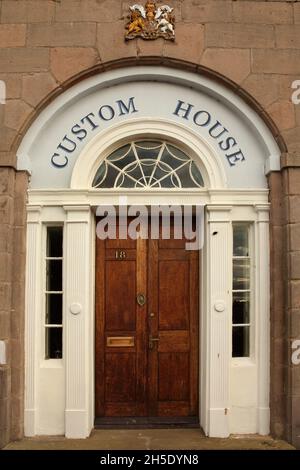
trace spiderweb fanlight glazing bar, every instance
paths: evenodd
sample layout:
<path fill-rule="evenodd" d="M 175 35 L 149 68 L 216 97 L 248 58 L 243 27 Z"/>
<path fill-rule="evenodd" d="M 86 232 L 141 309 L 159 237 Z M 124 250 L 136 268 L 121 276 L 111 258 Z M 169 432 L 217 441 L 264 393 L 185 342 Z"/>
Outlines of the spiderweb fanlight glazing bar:
<path fill-rule="evenodd" d="M 164 141 L 138 141 L 121 147 L 104 159 L 101 163 L 94 178 L 92 186 L 95 188 L 142 188 L 146 189 L 171 188 L 199 188 L 204 187 L 203 178 L 197 166 L 191 157 L 176 147 Z"/>

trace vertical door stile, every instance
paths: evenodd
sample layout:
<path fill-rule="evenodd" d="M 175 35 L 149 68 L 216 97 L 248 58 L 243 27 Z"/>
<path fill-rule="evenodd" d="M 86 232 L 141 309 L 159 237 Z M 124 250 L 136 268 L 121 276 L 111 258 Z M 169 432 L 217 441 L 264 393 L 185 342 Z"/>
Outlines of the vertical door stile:
<path fill-rule="evenodd" d="M 199 366 L 198 368 L 200 344 L 199 343 L 199 295 L 197 295 L 199 292 L 199 255 L 198 251 L 191 251 L 189 257 L 190 255 L 190 293 L 189 291 L 190 299 L 190 323 L 189 327 L 190 331 L 190 407 L 191 405 L 190 413 L 193 415 L 197 415 L 198 410 L 199 390 L 198 384 L 199 378 Z"/>
<path fill-rule="evenodd" d="M 136 353 L 137 385 L 137 405 L 136 416 L 146 416 L 147 414 L 147 349 L 144 348 L 147 341 L 147 315 L 148 303 L 147 280 L 147 272 L 146 268 L 147 264 L 147 240 L 143 239 L 137 239 L 136 274 L 137 278 L 136 282 L 137 288 L 137 295 L 141 294 L 145 296 L 145 301 L 144 305 L 140 305 L 136 301 L 136 349 L 137 347 Z"/>
<path fill-rule="evenodd" d="M 158 323 L 159 319 L 158 304 L 158 285 L 159 281 L 158 274 L 158 240 L 153 240 L 149 239 L 149 253 L 148 276 L 149 306 L 148 314 L 149 336 L 147 348 L 148 348 L 148 358 L 149 362 L 148 379 L 148 394 L 149 398 L 148 403 L 148 411 L 150 416 L 157 416 L 158 387 L 158 383 L 157 379 L 158 375 L 158 348 L 156 344 L 151 344 L 150 336 L 157 338 L 158 336 Z"/>
<path fill-rule="evenodd" d="M 104 415 L 105 391 L 105 384 L 104 380 L 105 374 L 105 351 L 104 347 L 105 335 L 105 246 L 104 242 L 97 239 L 96 262 L 96 294 L 95 298 L 96 306 L 96 315 L 95 328 L 96 332 L 95 351 L 95 365 L 96 369 L 95 374 L 96 400 L 96 404 L 95 408 L 96 416 L 100 416 Z"/>

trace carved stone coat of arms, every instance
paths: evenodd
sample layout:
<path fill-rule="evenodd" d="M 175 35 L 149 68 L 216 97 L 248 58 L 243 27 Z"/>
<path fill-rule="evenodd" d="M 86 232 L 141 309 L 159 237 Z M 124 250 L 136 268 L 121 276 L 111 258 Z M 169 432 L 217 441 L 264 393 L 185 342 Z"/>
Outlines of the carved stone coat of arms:
<path fill-rule="evenodd" d="M 145 5 L 135 4 L 130 7 L 130 20 L 126 27 L 125 39 L 128 40 L 138 37 L 149 40 L 161 37 L 167 40 L 175 40 L 175 18 L 173 14 L 173 8 L 167 5 L 164 5 L 157 7 L 155 1 L 147 1 Z"/>

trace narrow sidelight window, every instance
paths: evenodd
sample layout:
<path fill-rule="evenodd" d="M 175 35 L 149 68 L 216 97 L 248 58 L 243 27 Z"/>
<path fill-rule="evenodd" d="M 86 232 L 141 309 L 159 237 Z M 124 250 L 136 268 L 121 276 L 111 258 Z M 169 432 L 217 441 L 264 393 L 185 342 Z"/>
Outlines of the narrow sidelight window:
<path fill-rule="evenodd" d="M 63 226 L 48 226 L 46 238 L 46 257 L 45 306 L 45 359 L 58 359 L 62 358 L 62 323 L 63 301 Z"/>
<path fill-rule="evenodd" d="M 250 316 L 251 288 L 251 258 L 249 238 L 250 225 L 246 223 L 233 223 L 233 276 L 232 299 L 232 357 L 250 357 L 250 332 L 251 320 Z"/>

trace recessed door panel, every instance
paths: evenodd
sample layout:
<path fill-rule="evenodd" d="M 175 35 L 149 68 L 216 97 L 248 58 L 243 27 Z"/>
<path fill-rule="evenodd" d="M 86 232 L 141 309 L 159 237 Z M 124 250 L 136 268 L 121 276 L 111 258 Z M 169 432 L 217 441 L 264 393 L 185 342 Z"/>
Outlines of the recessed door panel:
<path fill-rule="evenodd" d="M 159 402 L 166 401 L 189 401 L 189 352 L 182 353 L 176 352 L 160 353 L 159 351 L 158 356 L 158 369 L 159 373 L 158 380 L 159 385 L 158 396 Z"/>
<path fill-rule="evenodd" d="M 106 366 L 105 395 L 107 402 L 116 403 L 136 402 L 136 359 L 134 354 L 122 352 L 122 353 L 115 352 L 113 353 L 107 353 L 105 358 Z"/>
<path fill-rule="evenodd" d="M 159 328 L 162 330 L 174 330 L 187 329 L 189 321 L 189 298 L 188 294 L 189 290 L 189 264 L 187 260 L 159 260 L 159 267 L 158 288 L 159 302 Z"/>
<path fill-rule="evenodd" d="M 118 331 L 127 330 L 134 331 L 136 324 L 136 303 L 135 299 L 136 295 L 136 260 L 125 260 L 106 260 L 106 271 L 105 276 L 106 280 L 105 299 L 105 320 L 106 330 Z"/>

